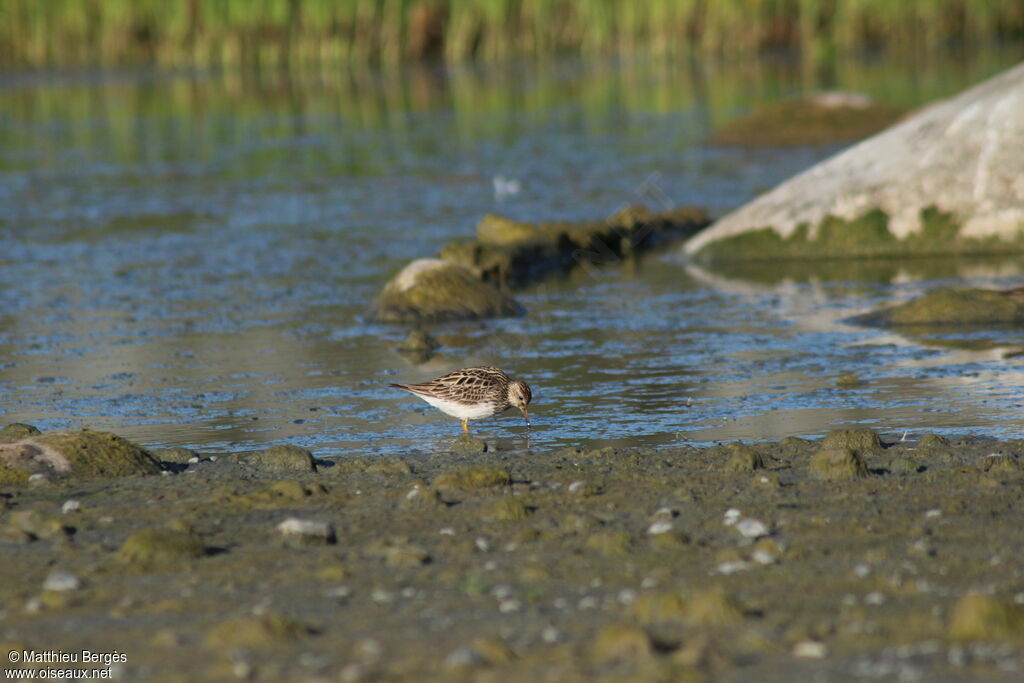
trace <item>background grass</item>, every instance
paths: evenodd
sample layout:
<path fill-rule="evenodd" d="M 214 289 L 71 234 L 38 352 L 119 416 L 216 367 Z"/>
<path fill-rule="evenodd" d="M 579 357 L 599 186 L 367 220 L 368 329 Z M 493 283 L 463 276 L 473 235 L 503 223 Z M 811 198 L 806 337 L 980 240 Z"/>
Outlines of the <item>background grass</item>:
<path fill-rule="evenodd" d="M 0 65 L 23 66 L 160 64 L 181 66 L 188 65 L 311 63 L 340 60 L 386 64 L 418 59 L 493 60 L 516 56 L 543 57 L 558 54 L 692 53 L 737 56 L 773 49 L 799 49 L 805 58 L 818 59 L 840 51 L 881 49 L 907 51 L 1020 40 L 1024 37 L 1024 2 L 1017 0 L 649 0 L 640 3 L 613 0 L 0 0 Z"/>

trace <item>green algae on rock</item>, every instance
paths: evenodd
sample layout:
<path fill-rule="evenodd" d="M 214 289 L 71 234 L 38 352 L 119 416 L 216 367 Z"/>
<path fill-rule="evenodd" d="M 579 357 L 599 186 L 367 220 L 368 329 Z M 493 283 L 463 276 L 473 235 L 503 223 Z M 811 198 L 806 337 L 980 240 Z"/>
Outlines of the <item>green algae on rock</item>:
<path fill-rule="evenodd" d="M 18 484 L 26 482 L 31 474 L 38 473 L 54 477 L 116 477 L 159 473 L 162 469 L 160 463 L 146 450 L 112 433 L 84 429 L 79 431 L 54 431 L 0 444 L 0 484 Z"/>
<path fill-rule="evenodd" d="M 477 241 L 454 241 L 441 250 L 441 258 L 461 264 L 480 273 L 482 278 L 501 287 L 521 287 L 553 275 L 563 274 L 580 267 L 599 267 L 620 265 L 637 254 L 663 244 L 693 235 L 708 225 L 709 219 L 704 210 L 694 207 L 684 207 L 653 213 L 642 206 L 630 206 L 603 220 L 575 222 L 555 222 L 525 223 L 489 214 L 479 224 Z"/>
<path fill-rule="evenodd" d="M 974 325 L 1024 325 L 1024 290 L 1019 288 L 1008 290 L 994 290 L 952 287 L 939 289 L 899 305 L 848 318 L 846 322 L 868 326 L 889 327 L 912 325 L 969 326 Z"/>
<path fill-rule="evenodd" d="M 711 137 L 711 143 L 718 144 L 765 147 L 813 145 L 856 140 L 879 132 L 899 119 L 905 113 L 902 109 L 874 101 L 862 94 L 829 92 L 770 104 L 754 111 L 747 116 L 730 122 L 715 130 Z"/>
<path fill-rule="evenodd" d="M 523 309 L 512 297 L 484 281 L 471 269 L 460 264 L 440 259 L 418 259 L 411 262 L 385 286 L 370 312 L 371 316 L 382 322 L 397 323 L 418 323 L 521 315 Z"/>

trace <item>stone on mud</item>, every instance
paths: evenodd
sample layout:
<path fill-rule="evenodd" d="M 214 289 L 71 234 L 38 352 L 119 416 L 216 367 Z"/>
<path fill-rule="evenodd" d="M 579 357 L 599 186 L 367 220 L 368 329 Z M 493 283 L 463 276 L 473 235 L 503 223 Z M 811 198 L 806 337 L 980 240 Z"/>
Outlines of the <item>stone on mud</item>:
<path fill-rule="evenodd" d="M 238 618 L 226 620 L 210 629 L 204 640 L 206 647 L 214 651 L 227 652 L 235 648 L 262 648 L 284 641 L 290 641 L 312 633 L 309 628 L 294 620 L 278 614 L 267 614 L 259 616 Z"/>
<path fill-rule="evenodd" d="M 437 476 L 432 483 L 434 487 L 442 490 L 449 489 L 462 490 L 487 489 L 510 485 L 511 477 L 506 469 L 499 467 L 487 465 L 474 465 L 460 468 L 443 473 Z"/>
<path fill-rule="evenodd" d="M 309 450 L 290 444 L 276 445 L 247 456 L 246 461 L 256 465 L 262 470 L 270 472 L 283 472 L 287 471 L 304 472 L 316 471 L 316 461 Z"/>
<path fill-rule="evenodd" d="M 810 466 L 811 473 L 818 478 L 829 480 L 846 480 L 868 476 L 868 470 L 864 461 L 857 452 L 850 448 L 822 448 L 811 457 Z"/>
<path fill-rule="evenodd" d="M 206 548 L 196 532 L 186 525 L 179 524 L 157 529 L 148 529 L 134 533 L 126 539 L 117 554 L 120 560 L 129 564 L 148 569 L 159 569 L 202 557 L 206 554 Z"/>
<path fill-rule="evenodd" d="M 960 598 L 953 606 L 948 629 L 950 639 L 962 641 L 985 641 L 1024 640 L 1024 610 L 1017 606 L 1004 603 L 994 596 L 971 593 Z"/>
<path fill-rule="evenodd" d="M 728 446 L 729 457 L 724 466 L 724 469 L 729 472 L 750 472 L 765 467 L 764 459 L 756 449 L 748 444 L 738 443 L 733 443 Z"/>
<path fill-rule="evenodd" d="M 659 591 L 657 592 L 645 592 L 638 595 L 631 605 L 629 611 L 637 620 L 644 624 L 652 624 L 676 622 L 688 620 L 687 602 L 678 592 L 668 591 Z"/>
<path fill-rule="evenodd" d="M 835 430 L 828 432 L 821 445 L 821 450 L 848 448 L 861 455 L 872 453 L 881 449 L 881 443 L 877 432 L 869 429 L 850 429 L 846 430 Z"/>
<path fill-rule="evenodd" d="M 691 621 L 704 626 L 725 626 L 741 622 L 744 618 L 743 611 L 739 605 L 723 588 L 717 586 L 698 593 L 691 598 L 687 605 L 687 618 Z"/>
<path fill-rule="evenodd" d="M 334 526 L 328 522 L 320 520 L 313 520 L 291 517 L 278 524 L 276 528 L 282 535 L 286 544 L 294 546 L 315 546 L 333 544 L 337 542 Z"/>
<path fill-rule="evenodd" d="M 1024 287 L 1007 290 L 993 290 L 955 287 L 939 289 L 899 305 L 848 318 L 846 321 L 855 324 L 880 327 L 888 327 L 908 325 L 968 326 L 983 325 L 1016 325 L 1024 322 Z"/>
<path fill-rule="evenodd" d="M 418 259 L 411 262 L 386 285 L 371 310 L 372 317 L 385 323 L 418 323 L 521 315 L 523 309 L 513 298 L 483 280 L 470 268 L 440 259 Z"/>
<path fill-rule="evenodd" d="M 161 465 L 148 451 L 112 433 L 86 430 L 76 431 L 55 431 L 0 444 L 0 484 L 26 483 L 32 474 L 42 474 L 48 477 L 103 477 L 153 474 L 161 471 Z"/>
<path fill-rule="evenodd" d="M 606 664 L 624 661 L 633 661 L 649 657 L 653 651 L 653 645 L 650 635 L 642 628 L 626 624 L 612 624 L 601 629 L 596 636 L 591 647 L 591 660 L 598 664 Z"/>
<path fill-rule="evenodd" d="M 482 510 L 482 518 L 488 521 L 523 521 L 529 517 L 530 512 L 526 506 L 519 500 L 510 496 L 505 496 L 493 502 L 487 506 Z"/>

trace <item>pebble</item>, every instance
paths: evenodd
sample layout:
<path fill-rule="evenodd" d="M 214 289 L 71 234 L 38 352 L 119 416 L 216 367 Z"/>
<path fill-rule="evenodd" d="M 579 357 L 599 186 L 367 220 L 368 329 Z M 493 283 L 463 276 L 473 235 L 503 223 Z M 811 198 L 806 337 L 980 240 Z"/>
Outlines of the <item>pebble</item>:
<path fill-rule="evenodd" d="M 724 517 L 724 524 L 727 526 L 731 526 L 735 524 L 740 519 L 741 515 L 741 511 L 736 508 L 730 508 L 725 512 Z"/>
<path fill-rule="evenodd" d="M 754 539 L 769 535 L 769 530 L 767 526 L 759 520 L 750 518 L 746 518 L 735 523 L 736 530 L 745 538 Z"/>
<path fill-rule="evenodd" d="M 822 659 L 826 657 L 828 653 L 828 647 L 823 643 L 818 641 L 806 640 L 797 643 L 794 647 L 792 652 L 794 657 L 809 659 Z"/>
<path fill-rule="evenodd" d="M 278 530 L 287 540 L 293 540 L 303 545 L 332 544 L 336 542 L 336 535 L 333 525 L 327 522 L 303 519 L 293 517 L 285 520 L 276 526 Z"/>
<path fill-rule="evenodd" d="M 651 535 L 657 535 L 670 532 L 674 527 L 673 523 L 667 519 L 661 519 L 652 523 L 647 529 L 647 533 Z"/>
<path fill-rule="evenodd" d="M 75 575 L 65 571 L 55 570 L 49 574 L 43 583 L 43 589 L 51 591 L 70 591 L 79 589 L 81 586 L 81 580 Z"/>
<path fill-rule="evenodd" d="M 81 504 L 79 500 L 73 499 L 69 499 L 63 503 L 62 508 L 62 513 L 67 514 L 81 510 Z"/>
<path fill-rule="evenodd" d="M 724 575 L 729 575 L 751 569 L 753 565 L 748 562 L 740 560 L 724 562 L 715 567 L 717 572 Z"/>

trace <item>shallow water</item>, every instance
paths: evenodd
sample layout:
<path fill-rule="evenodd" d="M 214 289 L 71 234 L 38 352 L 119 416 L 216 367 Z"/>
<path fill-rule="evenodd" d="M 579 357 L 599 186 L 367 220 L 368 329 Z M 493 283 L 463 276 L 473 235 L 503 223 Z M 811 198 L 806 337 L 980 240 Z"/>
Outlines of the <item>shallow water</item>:
<path fill-rule="evenodd" d="M 361 314 L 388 277 L 410 259 L 435 253 L 449 239 L 470 235 L 479 216 L 491 210 L 528 220 L 599 218 L 637 201 L 656 208 L 697 203 L 719 214 L 839 149 L 834 147 L 753 150 L 703 145 L 713 127 L 765 102 L 821 88 L 855 89 L 908 108 L 950 94 L 1019 60 L 1020 54 L 996 53 L 912 63 L 852 62 L 813 74 L 783 61 L 746 65 L 598 63 L 359 73 L 336 69 L 301 74 L 151 73 L 7 74 L 0 82 L 0 398 L 0 419 L 48 428 L 106 428 L 150 446 L 184 445 L 207 451 L 238 451 L 282 440 L 312 448 L 320 455 L 406 452 L 440 447 L 458 432 L 456 422 L 385 386 L 388 381 L 424 379 L 462 365 L 489 362 L 527 378 L 534 387 L 532 431 L 513 413 L 475 425 L 505 449 L 619 440 L 656 444 L 818 435 L 838 425 L 865 424 L 893 433 L 946 432 L 1023 436 L 1024 361 L 1006 355 L 1024 343 L 1024 331 L 950 332 L 915 338 L 845 325 L 841 318 L 945 284 L 1020 285 L 1020 268 L 1012 262 L 897 264 L 868 270 L 710 273 L 687 264 L 675 251 L 600 271 L 585 271 L 520 293 L 530 314 L 523 318 L 434 328 L 445 347 L 426 365 L 415 365 L 392 350 L 406 330 L 364 322 Z M 864 383 L 838 389 L 836 378 L 854 372 Z"/>

